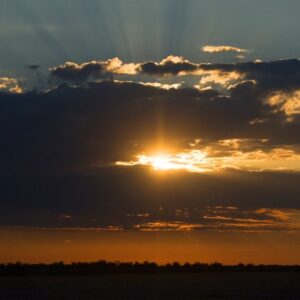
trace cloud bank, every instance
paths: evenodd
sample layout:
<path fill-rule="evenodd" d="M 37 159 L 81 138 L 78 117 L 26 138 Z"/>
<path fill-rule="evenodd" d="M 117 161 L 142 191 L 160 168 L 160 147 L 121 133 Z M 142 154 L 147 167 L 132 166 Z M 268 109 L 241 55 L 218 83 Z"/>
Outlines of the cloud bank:
<path fill-rule="evenodd" d="M 139 229 L 172 228 L 178 230 L 210 228 L 206 222 L 222 222 L 220 230 L 230 228 L 224 222 L 237 222 L 241 219 L 259 219 L 263 215 L 280 216 L 294 209 L 299 209 L 300 129 L 299 97 L 300 85 L 300 62 L 296 59 L 267 62 L 255 62 L 228 64 L 215 64 L 193 63 L 181 57 L 170 56 L 160 62 L 124 63 L 119 58 L 81 63 L 70 62 L 51 69 L 50 76 L 56 82 L 45 91 L 18 91 L 14 89 L 19 82 L 14 79 L 2 79 L 0 123 L 1 132 L 0 147 L 1 179 L 3 186 L 0 192 L 1 200 L 1 225 L 48 226 L 76 226 L 80 223 L 89 228 L 129 228 L 128 214 L 155 214 L 161 207 L 164 211 L 195 207 L 202 210 L 208 206 L 235 206 L 250 213 L 243 217 L 220 214 L 202 216 L 201 220 L 186 219 L 162 216 L 131 223 L 140 226 Z M 176 166 L 176 170 L 157 173 L 153 168 L 153 156 L 158 151 L 165 151 L 169 160 L 162 163 Z M 212 171 L 208 173 L 188 172 L 194 167 Z M 271 230 L 289 227 L 278 222 L 271 225 Z M 267 219 L 263 226 L 258 224 L 253 230 L 270 226 Z M 247 221 L 244 227 L 251 228 L 252 221 Z M 142 163 L 138 163 L 137 157 L 144 157 Z M 237 230 L 242 230 L 242 222 Z M 230 230 L 238 227 L 231 225 Z"/>

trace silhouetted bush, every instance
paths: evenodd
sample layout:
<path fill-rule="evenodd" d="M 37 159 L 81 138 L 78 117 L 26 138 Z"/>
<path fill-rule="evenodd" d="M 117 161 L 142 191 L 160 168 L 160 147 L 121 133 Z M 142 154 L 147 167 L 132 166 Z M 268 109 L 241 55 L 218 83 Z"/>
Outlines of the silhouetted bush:
<path fill-rule="evenodd" d="M 258 265 L 248 264 L 246 265 L 241 263 L 237 265 L 223 265 L 220 263 L 204 264 L 206 263 L 190 263 L 180 264 L 177 262 L 161 265 L 151 262 L 145 262 L 141 263 L 137 262 L 109 262 L 102 260 L 99 261 L 88 263 L 78 262 L 74 262 L 70 264 L 64 264 L 63 262 L 59 262 L 50 264 L 29 264 L 18 262 L 14 263 L 0 264 L 0 276 L 6 276 L 11 275 L 15 276 L 38 275 L 86 275 L 109 274 L 135 273 L 139 274 L 144 273 L 190 273 L 213 272 L 300 272 L 300 265 Z"/>

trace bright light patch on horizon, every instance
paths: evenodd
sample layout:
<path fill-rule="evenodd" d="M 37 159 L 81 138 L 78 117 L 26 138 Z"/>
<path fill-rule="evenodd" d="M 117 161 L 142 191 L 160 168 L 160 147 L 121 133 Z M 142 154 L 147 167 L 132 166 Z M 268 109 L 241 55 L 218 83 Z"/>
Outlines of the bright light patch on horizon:
<path fill-rule="evenodd" d="M 199 150 L 194 150 L 189 152 L 182 152 L 175 154 L 160 154 L 148 155 L 144 154 L 136 156 L 136 160 L 127 162 L 117 161 L 119 162 L 114 163 L 119 166 L 133 166 L 138 165 L 149 166 L 158 171 L 175 170 L 183 170 L 191 172 L 204 172 L 210 170 L 207 168 L 206 153 Z"/>

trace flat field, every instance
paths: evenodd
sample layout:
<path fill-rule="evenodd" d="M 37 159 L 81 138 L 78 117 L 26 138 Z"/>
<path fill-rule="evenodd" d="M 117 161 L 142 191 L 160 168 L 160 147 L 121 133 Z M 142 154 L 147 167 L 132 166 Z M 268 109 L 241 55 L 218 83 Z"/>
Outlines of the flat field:
<path fill-rule="evenodd" d="M 252 272 L 208 273 L 190 274 L 117 274 L 90 276 L 42 276 L 38 277 L 32 276 L 17 277 L 17 276 L 0 277 L 0 299 L 10 300 L 23 299 L 27 300 L 70 299 L 74 300 L 79 299 L 85 300 L 96 299 L 111 299 L 115 300 L 122 299 L 140 299 L 231 299 L 300 299 L 300 272 Z"/>

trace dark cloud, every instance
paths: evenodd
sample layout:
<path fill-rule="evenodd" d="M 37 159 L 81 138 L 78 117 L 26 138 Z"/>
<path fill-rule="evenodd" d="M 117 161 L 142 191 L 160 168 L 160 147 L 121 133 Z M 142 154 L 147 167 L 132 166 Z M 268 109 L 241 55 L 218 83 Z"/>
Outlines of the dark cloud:
<path fill-rule="evenodd" d="M 194 72 L 200 68 L 196 65 L 186 61 L 176 62 L 169 60 L 164 63 L 160 64 L 153 62 L 147 62 L 140 65 L 139 70 L 142 73 L 144 73 L 152 75 L 176 75 L 182 72 L 191 73 L 189 72 Z"/>
<path fill-rule="evenodd" d="M 129 64 L 124 63 L 117 57 L 103 61 L 93 61 L 87 62 L 80 64 L 73 62 L 67 62 L 64 64 L 50 69 L 50 71 L 52 78 L 57 78 L 64 81 L 74 82 L 78 84 L 93 79 L 97 79 L 101 78 L 112 79 L 114 74 L 133 75 L 137 73 L 138 64 L 131 63 Z"/>
<path fill-rule="evenodd" d="M 247 74 L 250 79 L 257 79 L 259 82 L 267 78 L 279 79 L 280 75 L 284 76 L 285 75 L 289 77 L 283 78 L 285 83 L 293 83 L 297 81 L 300 71 L 300 59 L 293 59 L 265 62 L 249 62 L 243 63 L 213 64 L 193 63 L 182 59 L 174 60 L 166 58 L 163 62 L 158 63 L 152 62 L 146 62 L 142 64 L 140 70 L 147 73 L 154 74 L 177 74 L 181 72 L 190 72 L 192 73 L 198 70 L 203 70 L 207 71 L 218 70 L 230 72 L 237 71 Z M 149 68 L 143 68 L 143 66 L 149 66 Z"/>
<path fill-rule="evenodd" d="M 170 56 L 159 62 L 147 62 L 139 64 L 125 64 L 117 58 L 105 61 L 93 61 L 80 64 L 68 62 L 63 65 L 50 69 L 52 76 L 66 81 L 81 82 L 90 79 L 95 79 L 110 76 L 112 78 L 113 74 L 132 75 L 137 73 L 142 74 L 161 76 L 172 75 L 193 75 L 202 78 L 209 76 L 210 83 L 218 82 L 226 82 L 226 76 L 230 82 L 237 83 L 247 80 L 251 80 L 255 81 L 257 85 L 267 93 L 277 90 L 287 91 L 299 88 L 300 72 L 300 61 L 297 59 L 284 60 L 268 62 L 253 62 L 229 64 L 198 64 L 185 60 L 182 57 Z M 237 74 L 233 77 L 229 77 L 233 74 Z"/>
<path fill-rule="evenodd" d="M 32 65 L 28 65 L 28 68 L 32 70 L 37 70 L 41 68 L 41 66 L 37 64 L 30 64 Z"/>
<path fill-rule="evenodd" d="M 285 111 L 278 109 L 266 101 L 267 97 L 278 90 L 289 93 L 298 88 L 298 59 L 268 63 L 254 63 L 230 65 L 205 65 L 207 71 L 217 69 L 226 72 L 236 71 L 246 73 L 248 78 L 257 81 L 244 80 L 230 87 L 226 95 L 214 90 L 199 90 L 194 88 L 162 89 L 135 83 L 106 81 L 74 87 L 64 84 L 45 92 L 27 92 L 22 94 L 0 93 L 0 159 L 1 169 L 0 214 L 2 225 L 58 225 L 66 221 L 58 216 L 73 216 L 67 220 L 72 225 L 82 224 L 90 227 L 93 219 L 100 226 L 128 226 L 127 213 L 154 213 L 158 208 L 169 209 L 215 205 L 233 205 L 254 208 L 266 207 L 299 208 L 299 172 L 255 172 L 225 171 L 221 174 L 192 174 L 184 172 L 176 172 L 160 177 L 145 167 L 114 167 L 115 161 L 128 161 L 135 155 L 154 146 L 158 141 L 178 150 L 189 148 L 192 141 L 200 138 L 204 144 L 214 145 L 219 152 L 231 151 L 217 143 L 225 139 L 243 139 L 246 144 L 239 149 L 243 152 L 258 150 L 269 154 L 275 149 L 288 149 L 298 153 L 300 148 L 300 121 L 297 113 L 288 121 Z M 53 69 L 54 74 L 65 80 L 84 81 L 91 77 L 101 76 L 102 68 L 96 64 L 92 67 L 83 65 L 79 68 Z M 161 67 L 166 68 L 166 74 L 178 74 L 180 68 L 188 70 L 188 62 L 174 59 L 152 68 L 160 68 L 159 74 L 163 74 Z"/>
<path fill-rule="evenodd" d="M 129 227 L 132 223 L 154 221 L 176 221 L 197 222 L 196 213 L 186 218 L 182 214 L 176 216 L 174 210 L 186 208 L 190 211 L 196 208 L 203 212 L 208 206 L 237 206 L 242 209 L 255 210 L 263 207 L 280 209 L 295 208 L 300 208 L 298 198 L 300 173 L 278 173 L 274 172 L 254 173 L 235 171 L 229 171 L 223 174 L 196 174 L 180 172 L 171 173 L 164 177 L 158 176 L 146 168 L 135 167 L 131 168 L 119 168 L 111 167 L 77 172 L 43 174 L 39 173 L 15 176 L 1 176 L 1 208 L 0 213 L 1 225 L 52 226 L 77 226 L 92 227 L 113 225 Z M 150 214 L 152 218 L 138 217 L 137 215 Z M 73 216 L 67 219 L 61 218 L 62 215 Z M 240 218 L 238 214 L 231 214 L 231 217 Z M 209 214 L 210 217 L 218 214 Z M 133 213 L 135 217 L 130 217 Z"/>
<path fill-rule="evenodd" d="M 221 72 L 218 76 L 229 76 L 233 71 L 242 76 L 236 82 L 244 80 L 254 80 L 262 88 L 268 91 L 281 90 L 299 89 L 300 71 L 300 60 L 296 59 L 292 59 L 266 62 L 250 62 L 242 63 L 214 64 L 194 63 L 184 59 L 183 57 L 169 56 L 159 62 L 151 62 L 125 64 L 117 58 L 115 58 L 105 61 L 93 61 L 80 64 L 72 62 L 68 62 L 63 65 L 50 69 L 51 75 L 62 80 L 79 82 L 91 79 L 103 78 L 104 74 L 106 76 L 115 74 L 130 75 L 141 74 L 161 76 L 172 75 L 192 75 L 202 77 L 211 74 L 211 72 Z"/>
<path fill-rule="evenodd" d="M 20 95 L 0 94 L 1 106 L 1 155 L 0 160 L 3 168 L 10 172 L 15 169 L 48 168 L 75 168 L 98 164 L 105 164 L 131 157 L 138 152 L 150 147 L 160 138 L 175 147 L 183 147 L 193 140 L 199 138 L 209 141 L 238 138 L 268 139 L 265 147 L 284 145 L 297 146 L 300 142 L 299 133 L 299 118 L 286 123 L 284 114 L 280 111 L 275 113 L 270 105 L 265 104 L 261 97 L 261 89 L 252 83 L 248 82 L 239 85 L 232 89 L 230 99 L 214 91 L 200 91 L 193 89 L 166 90 L 132 83 L 103 82 L 85 87 L 72 88 L 64 85 L 45 93 L 28 92 Z M 250 123 L 254 120 L 262 120 L 264 122 Z"/>
<path fill-rule="evenodd" d="M 68 81 L 84 81 L 92 77 L 95 78 L 100 78 L 103 70 L 103 66 L 102 63 L 98 62 L 90 62 L 81 64 L 71 63 L 73 62 L 68 62 L 63 65 L 51 69 L 51 74 L 55 77 Z"/>
<path fill-rule="evenodd" d="M 263 88 L 270 90 L 283 90 L 299 88 L 300 72 L 300 60 L 296 59 L 291 59 L 287 60 L 283 60 L 268 62 L 253 62 L 243 63 L 228 65 L 224 64 L 208 66 L 204 67 L 207 69 L 216 67 L 215 68 L 227 71 L 236 71 L 240 72 L 245 73 L 247 78 L 256 80 L 259 85 Z"/>
<path fill-rule="evenodd" d="M 255 80 L 262 87 L 266 89 L 273 90 L 277 89 L 280 90 L 299 88 L 300 72 L 300 60 L 296 59 L 291 59 L 287 60 L 283 60 L 267 62 L 251 62 L 243 63 L 221 64 L 197 64 L 187 61 L 178 62 L 170 61 L 164 64 L 160 64 L 152 62 L 148 62 L 141 64 L 139 72 L 154 75 L 175 75 L 180 73 L 197 75 L 201 76 L 205 75 L 205 72 L 213 71 L 232 72 L 238 72 L 245 75 L 245 78 L 249 80 Z"/>

